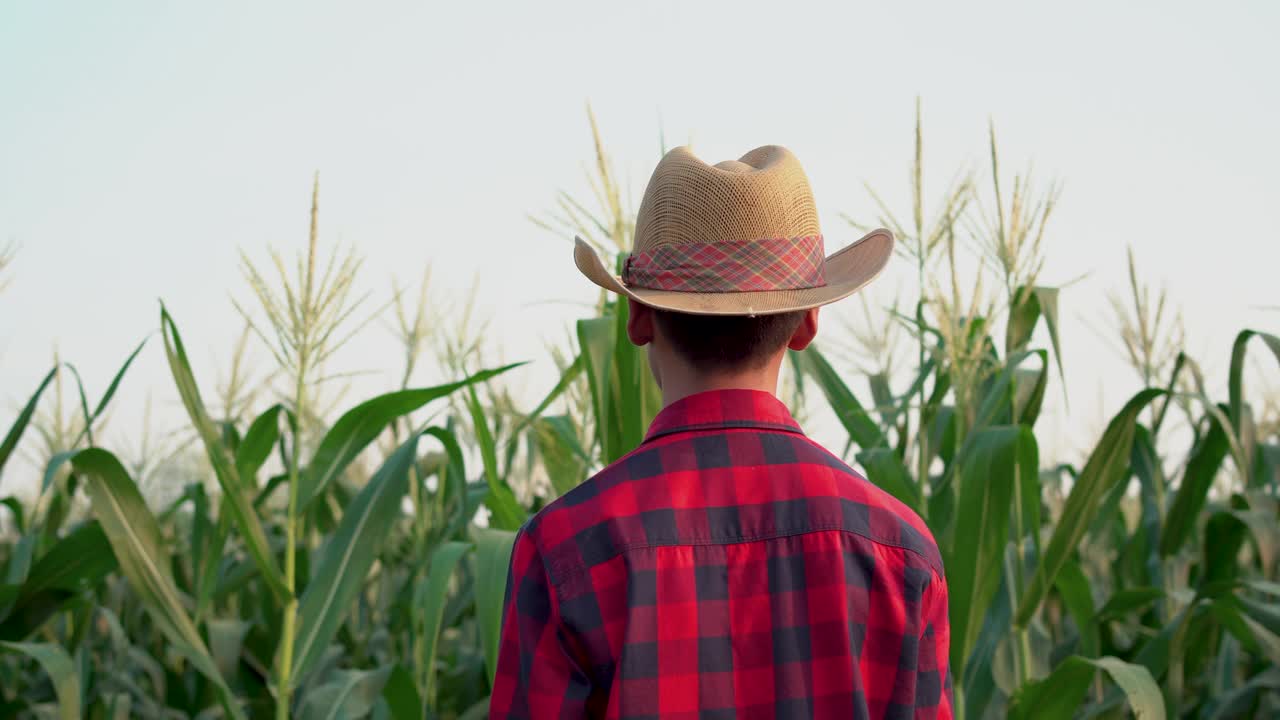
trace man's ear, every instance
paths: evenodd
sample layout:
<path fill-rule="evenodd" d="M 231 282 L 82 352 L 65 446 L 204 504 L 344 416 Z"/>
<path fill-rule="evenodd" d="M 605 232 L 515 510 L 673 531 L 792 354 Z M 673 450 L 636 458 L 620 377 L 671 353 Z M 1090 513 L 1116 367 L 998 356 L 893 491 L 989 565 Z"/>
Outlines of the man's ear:
<path fill-rule="evenodd" d="M 627 334 L 630 340 L 635 346 L 645 346 L 653 340 L 654 334 L 654 313 L 652 308 L 637 302 L 633 299 L 627 297 L 628 309 Z"/>
<path fill-rule="evenodd" d="M 799 351 L 804 349 L 812 342 L 816 335 L 818 327 L 818 308 L 811 308 L 805 312 L 802 320 L 794 332 L 788 343 L 788 349 Z"/>

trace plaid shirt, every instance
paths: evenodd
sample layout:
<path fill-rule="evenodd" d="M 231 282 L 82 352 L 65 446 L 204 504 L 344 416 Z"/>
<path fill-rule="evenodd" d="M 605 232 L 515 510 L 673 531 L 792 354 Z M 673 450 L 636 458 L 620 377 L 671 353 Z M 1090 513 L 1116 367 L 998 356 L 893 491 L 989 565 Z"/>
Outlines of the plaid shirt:
<path fill-rule="evenodd" d="M 509 575 L 490 718 L 952 718 L 947 591 L 938 549 L 924 523 L 911 511 L 805 436 L 782 403 L 770 394 L 745 389 L 702 393 L 675 402 L 657 415 L 642 446 L 543 509 L 517 533 Z"/>

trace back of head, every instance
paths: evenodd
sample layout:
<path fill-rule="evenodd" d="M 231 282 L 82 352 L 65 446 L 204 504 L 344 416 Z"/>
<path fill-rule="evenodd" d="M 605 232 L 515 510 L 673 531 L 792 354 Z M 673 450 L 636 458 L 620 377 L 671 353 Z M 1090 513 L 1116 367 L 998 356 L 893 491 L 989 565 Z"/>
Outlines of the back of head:
<path fill-rule="evenodd" d="M 702 372 L 730 372 L 759 369 L 786 347 L 804 316 L 804 311 L 754 316 L 739 315 L 735 316 L 698 315 L 655 309 L 654 319 L 659 331 L 683 360 Z"/>

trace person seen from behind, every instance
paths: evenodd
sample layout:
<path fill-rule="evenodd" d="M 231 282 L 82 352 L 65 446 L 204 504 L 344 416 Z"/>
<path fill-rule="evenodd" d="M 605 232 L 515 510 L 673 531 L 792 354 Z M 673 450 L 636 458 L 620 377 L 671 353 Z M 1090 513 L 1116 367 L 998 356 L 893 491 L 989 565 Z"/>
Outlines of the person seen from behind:
<path fill-rule="evenodd" d="M 879 275 L 893 252 L 892 234 L 879 229 L 827 257 L 808 180 L 794 155 L 780 146 L 764 146 L 734 160 L 708 166 L 683 147 L 667 153 L 652 175 L 637 216 L 634 247 L 618 278 L 581 238 L 574 249 L 577 267 L 593 282 L 626 298 L 628 339 L 645 349 L 664 404 L 640 446 L 542 510 L 518 531 L 511 559 L 490 717 L 495 719 L 652 718 L 952 718 L 953 694 L 949 667 L 948 594 L 938 547 L 920 517 L 805 435 L 775 392 L 786 350 L 804 350 L 818 333 L 818 307 L 850 296 Z"/>

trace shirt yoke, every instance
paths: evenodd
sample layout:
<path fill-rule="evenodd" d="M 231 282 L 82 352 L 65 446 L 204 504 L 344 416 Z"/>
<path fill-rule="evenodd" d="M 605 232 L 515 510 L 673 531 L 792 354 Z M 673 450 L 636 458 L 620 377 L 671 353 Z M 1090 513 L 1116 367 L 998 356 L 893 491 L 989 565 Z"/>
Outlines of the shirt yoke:
<path fill-rule="evenodd" d="M 543 558 L 551 584 L 557 587 L 632 549 L 671 546 L 718 545 L 759 541 L 817 532 L 842 531 L 879 545 L 904 550 L 904 562 L 928 568 L 943 577 L 943 566 L 937 546 L 924 522 L 911 509 L 858 474 L 842 460 L 797 431 L 721 428 L 707 431 L 687 431 L 650 440 L 544 508 L 525 528 Z"/>

